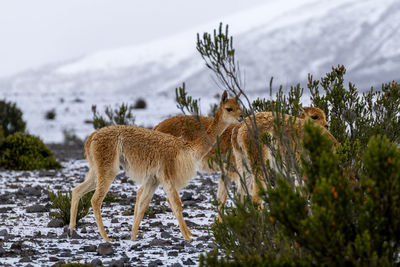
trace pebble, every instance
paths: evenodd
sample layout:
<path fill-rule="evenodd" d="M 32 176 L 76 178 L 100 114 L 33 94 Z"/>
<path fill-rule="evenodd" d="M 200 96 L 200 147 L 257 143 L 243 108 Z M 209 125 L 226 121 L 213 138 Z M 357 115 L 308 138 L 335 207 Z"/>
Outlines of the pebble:
<path fill-rule="evenodd" d="M 170 253 L 169 251 L 167 255 L 170 256 L 174 256 L 172 257 L 178 256 L 178 251 L 170 251 Z"/>
<path fill-rule="evenodd" d="M 94 259 L 91 261 L 91 265 L 96 266 L 102 266 L 103 264 L 101 260 L 99 259 Z"/>
<path fill-rule="evenodd" d="M 48 223 L 47 227 L 54 228 L 59 228 L 64 226 L 64 221 L 60 219 L 53 219 Z"/>
<path fill-rule="evenodd" d="M 162 232 L 161 234 L 161 238 L 168 239 L 170 239 L 172 237 L 170 233 L 166 232 Z"/>
<path fill-rule="evenodd" d="M 162 261 L 158 259 L 159 260 L 151 261 L 148 265 L 148 267 L 153 267 L 161 265 L 163 265 L 163 262 Z"/>
<path fill-rule="evenodd" d="M 28 213 L 32 213 L 45 212 L 49 211 L 46 207 L 42 205 L 36 204 L 37 205 L 30 206 L 26 208 L 26 210 Z"/>
<path fill-rule="evenodd" d="M 0 247 L 0 257 L 1 257 L 6 253 L 5 249 L 1 246 Z"/>
<path fill-rule="evenodd" d="M 113 255 L 114 253 L 114 249 L 113 249 L 111 244 L 109 243 L 103 243 L 99 244 L 99 245 L 97 249 L 97 253 L 100 255 L 104 256 Z"/>
<path fill-rule="evenodd" d="M 96 252 L 97 250 L 97 249 L 96 245 L 87 245 L 89 246 L 84 246 L 83 249 L 85 252 Z"/>
<path fill-rule="evenodd" d="M 193 193 L 185 191 L 182 196 L 181 199 L 181 201 L 185 201 L 192 200 L 193 194 Z"/>
<path fill-rule="evenodd" d="M 186 265 L 195 265 L 195 261 L 194 263 L 189 257 L 186 261 L 183 261 L 183 264 Z"/>
<path fill-rule="evenodd" d="M 0 230 L 0 236 L 8 236 L 8 232 L 7 229 L 4 229 Z"/>
<path fill-rule="evenodd" d="M 154 239 L 150 242 L 150 244 L 148 245 L 153 246 L 163 246 L 170 245 L 173 243 L 169 240 L 156 239 L 158 238 Z"/>

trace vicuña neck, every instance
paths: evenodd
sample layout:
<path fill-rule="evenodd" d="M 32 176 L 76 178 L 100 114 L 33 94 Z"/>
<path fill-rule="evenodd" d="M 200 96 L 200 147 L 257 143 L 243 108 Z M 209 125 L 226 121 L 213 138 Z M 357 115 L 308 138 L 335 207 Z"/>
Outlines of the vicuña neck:
<path fill-rule="evenodd" d="M 213 120 L 209 127 L 204 131 L 204 127 L 201 131 L 196 139 L 192 141 L 192 146 L 195 152 L 195 156 L 198 160 L 202 158 L 209 153 L 212 148 L 216 142 L 217 136 L 222 134 L 229 125 L 229 124 L 222 120 L 222 113 L 219 108 Z"/>

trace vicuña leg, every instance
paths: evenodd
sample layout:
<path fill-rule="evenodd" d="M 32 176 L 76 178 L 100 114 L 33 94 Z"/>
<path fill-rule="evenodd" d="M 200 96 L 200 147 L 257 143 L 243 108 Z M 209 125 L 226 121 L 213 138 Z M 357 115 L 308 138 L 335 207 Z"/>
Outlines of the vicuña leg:
<path fill-rule="evenodd" d="M 139 227 L 142 219 L 146 210 L 147 209 L 154 194 L 159 184 L 155 177 L 150 179 L 142 185 L 142 187 L 138 190 L 137 195 L 136 203 L 134 213 L 134 218 L 132 227 L 131 240 L 137 240 L 137 236 Z"/>
<path fill-rule="evenodd" d="M 219 180 L 217 195 L 217 199 L 219 203 L 218 210 L 218 220 L 221 221 L 221 215 L 227 199 L 228 191 L 227 191 L 229 188 L 231 184 L 231 180 L 229 177 L 225 177 L 223 180 L 222 175 Z"/>
<path fill-rule="evenodd" d="M 163 184 L 164 191 L 166 192 L 167 197 L 170 207 L 178 221 L 180 229 L 182 234 L 186 240 L 192 240 L 191 236 L 195 235 L 188 229 L 188 228 L 184 220 L 182 213 L 182 203 L 179 196 L 178 192 L 175 188 L 171 183 L 171 182 L 167 181 L 167 182 Z"/>
<path fill-rule="evenodd" d="M 95 172 L 93 168 L 90 168 L 89 171 L 86 176 L 85 181 L 80 184 L 73 189 L 72 194 L 71 203 L 70 218 L 70 222 L 69 226 L 70 234 L 72 234 L 74 227 L 75 229 L 78 209 L 79 201 L 83 195 L 91 191 L 93 191 L 96 187 L 96 177 Z"/>
<path fill-rule="evenodd" d="M 98 180 L 95 192 L 91 200 L 92 206 L 96 221 L 98 227 L 101 235 L 107 242 L 112 240 L 107 236 L 102 219 L 101 214 L 101 207 L 103 200 L 108 192 L 109 188 L 115 177 L 118 172 L 118 167 L 113 170 L 106 170 L 108 171 L 100 170 L 98 172 Z"/>

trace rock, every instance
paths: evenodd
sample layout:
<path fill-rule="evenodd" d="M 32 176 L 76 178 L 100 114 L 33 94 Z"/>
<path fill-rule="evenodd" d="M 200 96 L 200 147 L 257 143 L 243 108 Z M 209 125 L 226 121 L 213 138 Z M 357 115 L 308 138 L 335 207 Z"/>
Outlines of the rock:
<path fill-rule="evenodd" d="M 84 246 L 83 249 L 85 252 L 96 252 L 97 250 L 97 249 L 96 245 L 87 245 L 89 246 Z"/>
<path fill-rule="evenodd" d="M 188 192 L 184 192 L 181 198 L 181 201 L 185 201 L 192 200 L 193 194 L 194 193 Z"/>
<path fill-rule="evenodd" d="M 72 239 L 82 239 L 82 238 L 74 229 L 73 232 L 71 236 Z"/>
<path fill-rule="evenodd" d="M 161 238 L 168 239 L 170 239 L 172 237 L 170 233 L 166 232 L 162 232 L 161 234 Z"/>
<path fill-rule="evenodd" d="M 185 241 L 187 240 L 181 242 L 181 244 L 182 246 L 187 247 L 193 247 L 193 246 L 190 241 Z"/>
<path fill-rule="evenodd" d="M 97 249 L 97 253 L 100 255 L 104 256 L 113 255 L 114 253 L 114 249 L 113 249 L 111 244 L 109 243 L 103 243 L 99 244 L 99 245 Z"/>
<path fill-rule="evenodd" d="M 48 223 L 47 227 L 54 228 L 59 228 L 64 226 L 64 221 L 60 219 L 53 219 Z"/>
<path fill-rule="evenodd" d="M 20 262 L 32 262 L 32 260 L 27 256 L 25 256 L 18 261 Z"/>
<path fill-rule="evenodd" d="M 199 227 L 199 225 L 189 220 L 185 220 L 188 227 L 190 228 L 194 228 Z"/>
<path fill-rule="evenodd" d="M 153 246 L 163 246 L 170 245 L 173 243 L 169 240 L 156 239 L 158 238 L 154 239 L 150 242 L 150 244 L 148 245 Z"/>
<path fill-rule="evenodd" d="M 207 235 L 202 236 L 197 237 L 197 239 L 195 240 L 200 241 L 208 241 L 211 237 Z"/>
<path fill-rule="evenodd" d="M 4 207 L 0 208 L 0 213 L 11 213 L 12 209 L 11 207 Z M 0 202 L 5 203 L 3 201 Z"/>
<path fill-rule="evenodd" d="M 36 196 L 40 197 L 42 195 L 41 190 L 42 188 L 39 186 L 35 187 L 26 187 L 23 189 L 26 195 L 32 196 Z"/>
<path fill-rule="evenodd" d="M 178 256 L 179 252 L 178 254 L 178 251 L 170 251 L 170 253 L 169 251 L 167 255 L 169 256 L 173 256 L 174 257 Z"/>
<path fill-rule="evenodd" d="M 190 206 L 197 205 L 197 201 L 191 200 L 186 200 L 188 201 L 183 201 L 183 205 L 186 206 Z"/>
<path fill-rule="evenodd" d="M 57 236 L 57 234 L 52 232 L 48 232 L 46 236 L 49 238 L 56 238 Z"/>
<path fill-rule="evenodd" d="M 37 204 L 36 205 L 30 206 L 26 208 L 26 210 L 29 214 L 30 213 L 47 212 L 48 210 L 45 206 Z"/>
<path fill-rule="evenodd" d="M 57 257 L 51 256 L 49 258 L 50 263 L 51 262 L 58 262 L 59 260 Z"/>
<path fill-rule="evenodd" d="M 169 266 L 170 267 L 181 267 L 183 266 L 179 263 L 175 263 Z"/>
<path fill-rule="evenodd" d="M 101 260 L 99 259 L 94 259 L 91 261 L 91 265 L 96 266 L 102 266 L 103 264 Z"/>
<path fill-rule="evenodd" d="M 53 177 L 56 173 L 56 171 L 54 170 L 40 170 L 38 175 L 41 177 Z"/>
<path fill-rule="evenodd" d="M 119 222 L 117 218 L 113 218 L 111 221 L 111 223 L 118 223 Z"/>
<path fill-rule="evenodd" d="M 162 261 L 158 259 L 159 260 L 151 261 L 148 265 L 148 267 L 153 267 L 161 265 L 163 265 L 163 262 Z"/>
<path fill-rule="evenodd" d="M 110 262 L 109 265 L 111 267 L 124 267 L 124 262 L 121 260 L 114 260 Z"/>
<path fill-rule="evenodd" d="M 8 236 L 8 232 L 7 229 L 4 229 L 0 230 L 0 236 Z"/>
<path fill-rule="evenodd" d="M 80 232 L 81 233 L 85 233 L 86 235 L 87 231 L 86 227 L 83 227 Z"/>
<path fill-rule="evenodd" d="M 195 265 L 195 261 L 194 263 L 189 257 L 186 261 L 183 261 L 183 264 L 186 265 Z"/>
<path fill-rule="evenodd" d="M 22 241 L 17 241 L 13 243 L 10 248 L 13 250 L 21 250 L 23 243 Z"/>
<path fill-rule="evenodd" d="M 0 247 L 0 257 L 1 257 L 6 253 L 5 249 L 1 246 Z"/>

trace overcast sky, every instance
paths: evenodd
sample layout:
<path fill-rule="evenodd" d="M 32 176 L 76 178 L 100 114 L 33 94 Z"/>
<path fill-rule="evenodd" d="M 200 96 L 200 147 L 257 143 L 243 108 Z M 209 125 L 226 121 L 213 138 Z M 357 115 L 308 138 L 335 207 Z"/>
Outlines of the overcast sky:
<path fill-rule="evenodd" d="M 65 0 L 61 1 L 49 0 L 0 0 L 0 77 L 11 75 L 20 71 L 50 63 L 73 58 L 100 50 L 109 49 L 147 42 L 171 35 L 228 15 L 263 4 L 266 0 L 203 0 L 199 1 L 185 0 Z"/>

